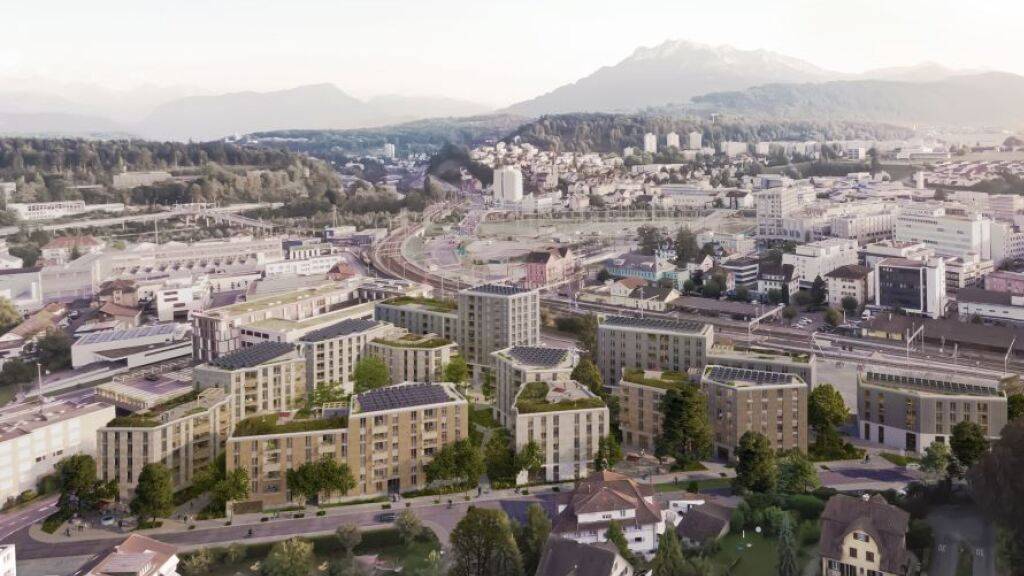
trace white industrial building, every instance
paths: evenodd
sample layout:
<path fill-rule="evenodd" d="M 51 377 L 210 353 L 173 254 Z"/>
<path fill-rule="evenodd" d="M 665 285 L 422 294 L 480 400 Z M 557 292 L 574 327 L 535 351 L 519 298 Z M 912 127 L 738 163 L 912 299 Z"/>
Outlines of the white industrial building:
<path fill-rule="evenodd" d="M 783 254 L 782 265 L 793 265 L 793 273 L 803 288 L 809 288 L 819 276 L 824 278 L 828 273 L 843 266 L 858 264 L 858 245 L 856 240 L 841 238 L 831 238 L 797 246 L 794 253 Z"/>

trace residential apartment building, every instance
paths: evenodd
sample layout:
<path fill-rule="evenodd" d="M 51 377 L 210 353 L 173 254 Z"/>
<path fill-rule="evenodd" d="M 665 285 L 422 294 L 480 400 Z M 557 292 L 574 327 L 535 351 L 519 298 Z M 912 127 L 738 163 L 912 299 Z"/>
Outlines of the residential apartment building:
<path fill-rule="evenodd" d="M 819 541 L 819 551 L 821 559 L 821 574 L 828 576 L 906 576 L 913 573 L 916 563 L 906 546 L 906 534 L 908 530 L 910 517 L 906 511 L 888 503 L 881 494 L 857 496 L 838 494 L 829 499 L 820 518 L 821 535 Z"/>
<path fill-rule="evenodd" d="M 738 348 L 724 344 L 715 344 L 708 355 L 707 364 L 761 371 L 798 375 L 812 390 L 817 383 L 817 375 L 818 361 L 817 356 L 813 354 L 780 352 L 776 350 L 753 348 Z"/>
<path fill-rule="evenodd" d="M 354 388 L 353 373 L 357 362 L 367 353 L 368 345 L 372 340 L 392 334 L 396 329 L 388 323 L 364 319 L 348 319 L 308 333 L 301 337 L 297 343 L 300 355 L 305 359 L 305 383 L 310 392 L 325 383 L 332 382 L 339 384 L 346 394 L 351 394 Z"/>
<path fill-rule="evenodd" d="M 194 370 L 195 381 L 199 389 L 219 388 L 232 398 L 232 416 L 236 422 L 253 415 L 298 409 L 305 404 L 308 395 L 306 375 L 306 360 L 292 344 L 269 342 L 235 351 L 198 366 Z"/>
<path fill-rule="evenodd" d="M 96 431 L 115 417 L 115 410 L 112 405 L 98 402 L 87 402 L 57 401 L 47 402 L 31 401 L 7 408 L 0 416 L 0 502 L 6 502 L 29 490 L 35 491 L 39 479 L 54 471 L 54 465 L 65 457 L 78 454 L 96 455 Z"/>
<path fill-rule="evenodd" d="M 794 273 L 802 288 L 810 288 L 818 277 L 824 278 L 826 274 L 840 267 L 857 264 L 858 260 L 858 245 L 856 240 L 840 238 L 830 238 L 806 244 L 798 245 L 793 253 L 784 253 L 782 259 L 782 265 L 792 265 Z"/>
<path fill-rule="evenodd" d="M 877 263 L 874 272 L 875 292 L 874 307 L 888 309 L 898 309 L 914 314 L 935 318 L 939 318 L 944 316 L 948 300 L 946 285 L 945 263 L 942 258 L 932 258 L 924 261 L 899 258 L 888 258 Z"/>
<path fill-rule="evenodd" d="M 893 239 L 898 242 L 921 242 L 933 250 L 937 256 L 956 257 L 974 253 L 987 260 L 992 258 L 991 245 L 991 220 L 975 212 L 956 214 L 951 210 L 939 204 L 925 204 L 921 205 L 907 204 L 902 207 L 894 230 Z"/>
<path fill-rule="evenodd" d="M 797 190 L 791 187 L 778 187 L 759 191 L 755 193 L 755 206 L 757 226 L 757 237 L 764 240 L 781 239 L 790 239 L 785 229 L 784 220 L 797 211 L 799 207 L 798 195 Z"/>
<path fill-rule="evenodd" d="M 252 483 L 250 498 L 268 507 L 282 506 L 299 500 L 287 487 L 287 471 L 326 458 L 347 464 L 356 482 L 356 487 L 347 494 L 323 494 L 321 500 L 396 494 L 422 488 L 426 485 L 424 467 L 443 446 L 469 437 L 468 403 L 451 384 L 406 383 L 377 389 L 353 396 L 347 408 L 327 406 L 320 418 L 283 420 L 277 415 L 240 423 L 227 444 L 227 469 L 246 468 Z"/>
<path fill-rule="evenodd" d="M 421 382 L 435 382 L 444 381 L 444 368 L 457 354 L 458 345 L 450 340 L 442 338 L 434 334 L 416 334 L 401 331 L 388 336 L 379 336 L 367 342 L 367 352 L 370 356 L 381 360 L 388 368 L 392 384 L 410 381 Z"/>
<path fill-rule="evenodd" d="M 502 166 L 493 170 L 493 193 L 494 201 L 498 203 L 517 203 L 522 201 L 523 197 L 523 179 L 522 172 L 517 168 L 513 166 Z"/>
<path fill-rule="evenodd" d="M 600 440 L 609 434 L 610 420 L 608 409 L 603 400 L 583 385 L 573 380 L 567 380 L 554 383 L 542 382 L 528 382 L 519 390 L 513 410 L 514 418 L 512 432 L 517 453 L 533 441 L 541 448 L 543 478 L 550 482 L 587 477 Z M 517 479 L 519 483 L 527 483 L 528 476 L 525 470 Z"/>
<path fill-rule="evenodd" d="M 516 397 L 524 384 L 531 382 L 545 382 L 553 384 L 570 380 L 572 372 L 578 362 L 578 356 L 573 350 L 530 346 L 512 346 L 492 353 L 494 370 L 495 394 L 494 412 L 496 420 L 502 425 L 510 428 L 514 425 L 513 412 Z"/>
<path fill-rule="evenodd" d="M 955 425 L 962 421 L 971 421 L 980 425 L 987 438 L 997 439 L 1007 421 L 1007 403 L 1005 387 L 1013 381 L 935 371 L 920 368 L 908 369 L 874 366 L 859 374 L 857 390 L 857 409 L 861 439 L 891 449 L 920 454 L 933 442 L 947 442 Z"/>
<path fill-rule="evenodd" d="M 654 452 L 656 440 L 661 436 L 663 417 L 660 407 L 661 402 L 665 394 L 672 389 L 691 385 L 685 375 L 677 372 L 648 371 L 636 369 L 623 370 L 622 377 L 614 391 L 619 400 L 619 426 L 624 446 L 650 454 Z"/>
<path fill-rule="evenodd" d="M 1008 293 L 1019 296 L 1024 296 L 1024 273 L 1001 270 L 997 270 L 989 274 L 984 277 L 984 288 L 989 291 Z"/>
<path fill-rule="evenodd" d="M 379 321 L 387 322 L 399 328 L 403 328 L 412 333 L 421 334 L 432 333 L 446 339 L 459 341 L 458 334 L 459 319 L 457 312 L 457 304 L 453 301 L 419 297 L 399 297 L 376 303 L 374 307 L 374 318 Z"/>
<path fill-rule="evenodd" d="M 824 279 L 826 283 L 828 306 L 841 309 L 843 300 L 848 297 L 855 299 L 859 307 L 873 302 L 875 284 L 873 276 L 874 272 L 870 268 L 856 264 L 848 264 L 835 269 L 825 274 Z"/>
<path fill-rule="evenodd" d="M 684 372 L 692 368 L 700 367 L 705 364 L 714 339 L 713 325 L 696 322 L 656 318 L 638 318 L 618 316 L 609 316 L 598 327 L 596 360 L 604 382 L 610 385 L 619 381 L 625 369 L 633 369 Z"/>
<path fill-rule="evenodd" d="M 153 463 L 163 464 L 170 472 L 175 492 L 190 486 L 196 473 L 211 462 L 222 452 L 233 427 L 230 399 L 223 389 L 213 388 L 199 392 L 193 392 L 128 416 L 114 418 L 97 432 L 97 465 L 99 476 L 104 482 L 117 481 L 121 501 L 128 501 L 133 497 L 143 466 Z"/>
<path fill-rule="evenodd" d="M 757 432 L 766 437 L 774 450 L 796 449 L 807 452 L 807 403 L 809 388 L 801 378 L 792 374 L 713 365 L 707 365 L 702 375 L 701 384 L 707 398 L 708 413 L 714 436 L 713 445 L 718 457 L 735 459 L 740 439 L 747 431 Z"/>
<path fill-rule="evenodd" d="M 461 290 L 458 295 L 458 339 L 463 357 L 475 368 L 492 365 L 492 352 L 512 346 L 534 346 L 539 343 L 540 325 L 540 297 L 538 291 L 503 285 L 488 284 Z"/>

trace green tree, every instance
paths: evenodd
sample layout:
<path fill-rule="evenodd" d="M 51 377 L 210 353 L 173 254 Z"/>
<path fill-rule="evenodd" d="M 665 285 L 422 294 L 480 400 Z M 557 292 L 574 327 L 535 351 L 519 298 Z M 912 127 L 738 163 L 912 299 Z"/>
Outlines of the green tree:
<path fill-rule="evenodd" d="M 531 439 L 516 455 L 514 460 L 515 464 L 516 472 L 527 471 L 530 476 L 536 476 L 542 469 L 544 462 L 544 455 L 539 445 Z"/>
<path fill-rule="evenodd" d="M 483 450 L 486 472 L 491 482 L 510 483 L 515 482 L 515 477 L 519 470 L 516 460 L 516 455 L 513 448 L 511 435 L 506 429 L 497 429 L 492 431 L 491 435 Z"/>
<path fill-rule="evenodd" d="M 525 574 L 530 575 L 535 573 L 545 544 L 551 531 L 551 522 L 543 509 L 537 504 L 531 504 L 527 510 L 527 516 L 525 524 L 516 527 L 514 534 L 517 545 L 521 555 Z"/>
<path fill-rule="evenodd" d="M 615 436 L 610 434 L 598 440 L 598 449 L 594 461 L 595 470 L 599 471 L 613 468 L 617 463 L 621 461 L 623 455 L 621 446 Z"/>
<path fill-rule="evenodd" d="M 778 485 L 780 491 L 792 494 L 802 494 L 812 491 L 820 485 L 820 480 L 816 469 L 807 456 L 798 450 L 791 450 L 778 459 L 779 480 Z"/>
<path fill-rule="evenodd" d="M 737 461 L 734 484 L 736 487 L 758 493 L 767 493 L 774 492 L 778 479 L 778 471 L 773 450 L 767 438 L 758 432 L 748 431 L 741 436 L 736 452 Z"/>
<path fill-rule="evenodd" d="M 444 366 L 444 377 L 445 381 L 457 384 L 461 384 L 467 381 L 469 376 L 469 367 L 465 360 L 462 356 L 455 356 Z"/>
<path fill-rule="evenodd" d="M 663 230 L 656 227 L 645 225 L 641 225 L 637 230 L 637 234 L 639 249 L 640 253 L 646 255 L 653 255 L 658 248 L 662 245 L 665 240 L 665 234 Z"/>
<path fill-rule="evenodd" d="M 925 448 L 923 457 L 921 461 L 921 470 L 931 474 L 944 474 L 949 468 L 950 461 L 952 456 L 948 444 L 939 442 L 933 442 Z"/>
<path fill-rule="evenodd" d="M 799 576 L 801 572 L 797 562 L 798 549 L 791 521 L 789 514 L 784 514 L 781 519 L 779 530 L 777 550 L 777 576 Z"/>
<path fill-rule="evenodd" d="M 669 525 L 660 537 L 657 551 L 651 565 L 651 576 L 689 576 L 689 572 L 678 537 L 674 529 Z"/>
<path fill-rule="evenodd" d="M 315 559 L 312 543 L 298 537 L 275 543 L 260 566 L 261 573 L 265 576 L 308 576 L 314 567 Z"/>
<path fill-rule="evenodd" d="M 950 447 L 955 458 L 965 471 L 969 469 L 988 451 L 988 442 L 980 426 L 974 422 L 963 420 L 955 425 L 952 429 L 952 434 L 950 440 Z"/>
<path fill-rule="evenodd" d="M 134 498 L 131 503 L 131 511 L 141 519 L 148 518 L 154 521 L 159 517 L 169 516 L 174 510 L 173 500 L 174 492 L 171 472 L 161 463 L 149 463 L 144 466 L 139 476 Z"/>
<path fill-rule="evenodd" d="M 459 441 L 446 445 L 436 452 L 432 461 L 424 467 L 428 484 L 439 483 L 451 486 L 462 486 L 475 485 L 487 469 L 482 451 L 466 438 Z"/>
<path fill-rule="evenodd" d="M 246 556 L 246 546 L 238 542 L 230 544 L 226 550 L 224 556 L 225 561 L 230 564 L 235 564 L 241 562 Z"/>
<path fill-rule="evenodd" d="M 1010 395 L 1007 400 L 1008 408 L 1008 420 L 1014 420 L 1024 415 L 1024 394 L 1018 393 Z"/>
<path fill-rule="evenodd" d="M 355 384 L 355 392 L 359 393 L 386 386 L 390 383 L 390 376 L 388 368 L 381 360 L 370 356 L 365 356 L 356 363 L 353 373 L 353 377 Z"/>
<path fill-rule="evenodd" d="M 397 517 L 395 521 L 395 526 L 403 543 L 407 546 L 411 545 L 423 532 L 423 524 L 413 511 L 409 509 L 404 509 Z"/>
<path fill-rule="evenodd" d="M 842 308 L 846 311 L 847 315 L 852 316 L 856 314 L 860 306 L 858 300 L 852 296 L 844 296 L 841 301 Z"/>
<path fill-rule="evenodd" d="M 834 327 L 839 325 L 842 319 L 841 313 L 836 309 L 830 307 L 825 310 L 824 318 L 826 323 L 830 326 Z"/>
<path fill-rule="evenodd" d="M 315 387 L 312 398 L 312 402 L 314 406 L 321 406 L 328 403 L 345 401 L 346 395 L 344 390 L 339 382 L 333 380 L 320 383 Z"/>
<path fill-rule="evenodd" d="M 22 316 L 13 305 L 9 299 L 5 297 L 0 297 L 0 334 L 4 334 L 22 322 Z"/>
<path fill-rule="evenodd" d="M 655 441 L 655 455 L 660 458 L 673 457 L 676 461 L 677 466 L 681 467 L 706 458 L 710 455 L 712 443 L 712 431 L 707 416 L 706 400 L 696 387 L 684 384 L 667 391 L 663 397 L 659 407 L 663 417 L 662 434 Z"/>
<path fill-rule="evenodd" d="M 571 375 L 571 378 L 584 385 L 593 393 L 600 396 L 604 396 L 603 382 L 600 371 L 594 362 L 589 358 L 582 358 L 574 368 Z"/>
<path fill-rule="evenodd" d="M 68 515 L 72 512 L 88 510 L 95 506 L 97 486 L 99 482 L 97 478 L 97 466 L 93 457 L 85 454 L 79 454 L 66 457 L 57 463 L 56 470 L 60 492 L 58 505 L 62 512 Z"/>
<path fill-rule="evenodd" d="M 69 337 L 61 331 L 56 329 L 49 329 L 43 337 L 38 340 L 37 345 L 38 355 L 39 361 L 45 369 L 52 371 L 57 371 L 71 367 L 71 342 Z"/>
<path fill-rule="evenodd" d="M 335 529 L 335 536 L 345 553 L 346 557 L 351 558 L 354 550 L 362 542 L 362 536 L 359 527 L 353 524 L 342 524 Z"/>
<path fill-rule="evenodd" d="M 797 314 L 797 310 L 795 306 L 791 305 L 786 305 L 781 312 L 783 317 L 787 322 L 791 322 L 795 318 Z"/>
<path fill-rule="evenodd" d="M 451 551 L 453 562 L 448 576 L 521 576 L 523 572 L 522 560 L 507 515 L 501 510 L 484 509 L 471 506 L 450 535 Z"/>
<path fill-rule="evenodd" d="M 697 243 L 695 234 L 687 228 L 683 227 L 677 233 L 675 240 L 676 262 L 681 265 L 694 260 L 701 255 L 701 250 Z"/>
<path fill-rule="evenodd" d="M 768 299 L 771 304 L 780 304 L 784 302 L 784 295 L 782 289 L 768 289 Z M 791 320 L 796 314 L 795 308 L 792 312 L 792 316 L 786 319 Z"/>
<path fill-rule="evenodd" d="M 1007 575 L 1020 576 L 1024 567 L 1024 484 L 1021 480 L 1024 476 L 1024 419 L 1017 419 L 1004 426 L 999 440 L 995 441 L 991 450 L 983 454 L 968 474 L 968 481 L 974 500 L 988 518 L 992 520 L 1001 533 L 999 552 L 1002 567 Z"/>
<path fill-rule="evenodd" d="M 821 276 L 817 276 L 813 282 L 810 290 L 811 302 L 816 305 L 820 305 L 824 303 L 827 295 L 827 290 L 825 282 Z"/>
<path fill-rule="evenodd" d="M 830 384 L 825 383 L 817 385 L 811 392 L 808 401 L 808 423 L 816 432 L 828 428 L 834 429 L 846 422 L 849 412 L 839 391 Z"/>
<path fill-rule="evenodd" d="M 214 501 L 225 506 L 229 501 L 244 500 L 250 496 L 250 479 L 247 471 L 243 468 L 237 468 L 226 474 L 224 478 L 217 482 L 212 489 Z"/>
<path fill-rule="evenodd" d="M 200 548 L 187 557 L 182 562 L 183 573 L 187 576 L 199 576 L 207 574 L 213 562 L 213 558 L 208 549 Z"/>
<path fill-rule="evenodd" d="M 621 556 L 635 568 L 639 565 L 639 558 L 635 556 L 629 547 L 620 523 L 615 520 L 611 520 L 605 534 L 606 540 L 613 543 Z"/>
<path fill-rule="evenodd" d="M 869 162 L 869 173 L 873 176 L 877 175 L 882 171 L 881 164 L 878 150 L 873 147 L 868 150 Z"/>

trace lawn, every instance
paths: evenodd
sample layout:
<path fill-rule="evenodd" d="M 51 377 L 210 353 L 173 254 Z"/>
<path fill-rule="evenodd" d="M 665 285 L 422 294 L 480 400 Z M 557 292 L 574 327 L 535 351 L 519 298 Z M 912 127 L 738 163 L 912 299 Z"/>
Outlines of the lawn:
<path fill-rule="evenodd" d="M 721 566 L 721 573 L 726 573 L 732 576 L 761 576 L 775 573 L 777 560 L 776 547 L 776 540 L 759 535 L 751 531 L 747 531 L 745 540 L 741 534 L 729 534 L 720 540 L 720 551 L 711 557 L 713 561 Z M 801 548 L 798 555 L 798 566 L 802 568 L 816 553 L 817 544 L 814 544 Z"/>
<path fill-rule="evenodd" d="M 487 406 L 477 407 L 477 405 L 472 405 L 470 412 L 470 420 L 472 424 L 477 425 L 484 428 L 491 429 L 499 428 L 500 426 L 496 421 L 493 416 L 491 408 Z"/>
<path fill-rule="evenodd" d="M 695 480 L 700 490 L 727 488 L 731 486 L 732 478 L 712 478 L 708 479 Z M 670 492 L 686 490 L 691 482 L 690 480 L 680 479 L 680 483 L 670 482 L 659 483 L 655 485 L 656 492 Z"/>
<path fill-rule="evenodd" d="M 18 393 L 20 386 L 16 384 L 12 385 L 8 385 L 0 386 L 0 406 L 8 404 L 15 396 Z"/>
<path fill-rule="evenodd" d="M 911 463 L 916 463 L 920 460 L 907 456 L 904 456 L 888 452 L 879 453 L 881 457 L 895 465 L 904 467 Z"/>

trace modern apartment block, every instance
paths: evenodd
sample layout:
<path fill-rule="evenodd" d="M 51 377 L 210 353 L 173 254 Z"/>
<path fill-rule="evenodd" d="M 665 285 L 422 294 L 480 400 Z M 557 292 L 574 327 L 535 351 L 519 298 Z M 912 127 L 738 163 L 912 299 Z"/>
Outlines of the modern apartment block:
<path fill-rule="evenodd" d="M 504 285 L 487 284 L 460 291 L 458 295 L 458 341 L 466 361 L 475 367 L 491 366 L 493 362 L 492 352 L 512 346 L 535 346 L 539 343 L 540 325 L 540 298 L 539 291 Z"/>
<path fill-rule="evenodd" d="M 660 406 L 663 398 L 669 390 L 690 385 L 686 376 L 682 373 L 638 370 L 625 370 L 614 392 L 619 400 L 619 427 L 622 433 L 623 446 L 653 455 L 656 440 L 661 436 L 663 416 Z"/>
<path fill-rule="evenodd" d="M 809 391 L 807 384 L 799 377 L 792 374 L 754 370 L 715 365 L 709 365 L 704 369 L 701 384 L 707 398 L 708 412 L 714 438 L 713 443 L 717 455 L 722 458 L 734 459 L 736 449 L 743 434 L 749 431 L 758 432 L 767 438 L 774 450 L 798 449 L 806 452 L 808 442 L 807 433 L 807 403 Z"/>
<path fill-rule="evenodd" d="M 438 382 L 444 379 L 444 368 L 457 353 L 457 344 L 434 334 L 397 333 L 392 335 L 374 338 L 367 345 L 367 351 L 370 356 L 380 359 L 388 367 L 391 380 L 394 384 L 411 381 L 420 382 Z"/>
<path fill-rule="evenodd" d="M 324 383 L 337 382 L 346 393 L 351 393 L 354 387 L 353 372 L 356 364 L 366 352 L 368 345 L 372 340 L 386 336 L 395 331 L 394 327 L 387 323 L 364 319 L 348 319 L 306 334 L 299 339 L 298 346 L 300 353 L 305 359 L 305 383 L 311 392 Z"/>
<path fill-rule="evenodd" d="M 41 402 L 33 400 L 5 410 L 0 419 L 0 503 L 18 497 L 23 491 L 36 490 L 38 479 L 53 472 L 55 464 L 65 457 L 78 454 L 96 455 L 96 431 L 115 417 L 115 408 L 109 404 L 96 402 L 80 403 L 68 401 Z"/>
<path fill-rule="evenodd" d="M 457 331 L 459 322 L 456 310 L 457 306 L 455 302 L 430 298 L 399 297 L 376 303 L 374 310 L 374 318 L 379 321 L 388 322 L 397 327 L 405 329 L 412 333 L 421 334 L 432 333 L 446 339 L 458 341 Z"/>
<path fill-rule="evenodd" d="M 233 426 L 230 398 L 221 389 L 213 388 L 201 392 L 197 391 L 131 415 L 115 418 L 97 431 L 97 464 L 100 478 L 105 482 L 116 480 L 122 501 L 132 499 L 143 466 L 152 463 L 162 463 L 170 471 L 175 491 L 191 486 L 195 473 L 214 460 L 222 451 Z"/>
<path fill-rule="evenodd" d="M 196 367 L 194 372 L 196 385 L 201 389 L 216 387 L 221 389 L 232 398 L 233 418 L 238 421 L 253 415 L 297 409 L 304 405 L 307 399 L 306 362 L 292 344 L 270 342 L 238 350 Z"/>
<path fill-rule="evenodd" d="M 524 384 L 530 382 L 545 382 L 553 384 L 570 380 L 572 372 L 578 361 L 578 356 L 573 350 L 530 346 L 513 346 L 493 353 L 494 361 L 495 391 L 495 416 L 497 421 L 504 426 L 509 427 L 513 425 L 513 408 L 516 397 Z"/>
<path fill-rule="evenodd" d="M 757 223 L 757 238 L 762 239 L 789 239 L 784 224 L 784 220 L 799 209 L 798 191 L 791 187 L 778 187 L 758 191 L 755 195 L 755 204 Z"/>
<path fill-rule="evenodd" d="M 619 316 L 610 316 L 598 326 L 596 359 L 604 382 L 610 387 L 619 381 L 625 369 L 660 371 L 686 372 L 691 368 L 701 367 L 705 364 L 714 339 L 713 325 L 697 322 L 656 318 L 638 318 Z"/>
<path fill-rule="evenodd" d="M 610 418 L 608 409 L 603 400 L 583 385 L 572 380 L 554 383 L 530 382 L 524 385 L 517 396 L 514 411 L 513 435 L 517 453 L 532 441 L 541 447 L 543 475 L 546 481 L 556 482 L 572 478 L 576 479 L 587 476 L 600 440 L 609 434 Z M 517 480 L 524 484 L 528 479 L 525 470 Z"/>
<path fill-rule="evenodd" d="M 988 438 L 997 439 L 1007 421 L 1007 401 L 1005 388 L 1015 383 L 1016 378 L 1003 380 L 919 369 L 909 369 L 875 366 L 861 373 L 858 378 L 857 409 L 861 439 L 892 449 L 921 454 L 933 442 L 947 442 L 954 426 L 961 421 L 971 421 L 979 424 Z"/>
<path fill-rule="evenodd" d="M 739 349 L 729 345 L 715 344 L 708 356 L 707 364 L 797 375 L 812 389 L 817 383 L 817 357 L 813 354 L 791 353 L 754 348 Z"/>
<path fill-rule="evenodd" d="M 442 447 L 468 437 L 469 426 L 468 403 L 451 384 L 406 383 L 377 389 L 353 396 L 348 407 L 326 407 L 320 417 L 305 420 L 292 417 L 286 422 L 276 415 L 258 417 L 239 423 L 227 444 L 227 469 L 245 468 L 252 482 L 251 498 L 268 507 L 281 506 L 298 500 L 287 487 L 287 471 L 328 457 L 347 464 L 356 482 L 356 487 L 347 494 L 322 495 L 335 499 L 393 494 L 423 488 L 426 483 L 424 467 Z"/>

